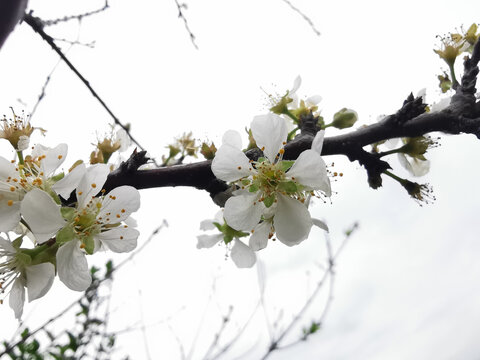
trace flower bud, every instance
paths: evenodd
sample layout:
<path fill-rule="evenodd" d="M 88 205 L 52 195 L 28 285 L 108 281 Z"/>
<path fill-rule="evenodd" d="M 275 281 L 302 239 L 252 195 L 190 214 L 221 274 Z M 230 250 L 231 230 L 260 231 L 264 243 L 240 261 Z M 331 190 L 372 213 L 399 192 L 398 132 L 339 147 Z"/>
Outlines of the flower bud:
<path fill-rule="evenodd" d="M 351 109 L 343 108 L 334 115 L 334 119 L 331 126 L 332 126 L 336 128 L 341 129 L 352 127 L 358 119 L 358 115 L 355 111 Z"/>
<path fill-rule="evenodd" d="M 214 157 L 217 150 L 213 142 L 209 146 L 207 143 L 203 142 L 201 146 L 201 148 L 200 153 L 208 160 L 213 160 Z"/>

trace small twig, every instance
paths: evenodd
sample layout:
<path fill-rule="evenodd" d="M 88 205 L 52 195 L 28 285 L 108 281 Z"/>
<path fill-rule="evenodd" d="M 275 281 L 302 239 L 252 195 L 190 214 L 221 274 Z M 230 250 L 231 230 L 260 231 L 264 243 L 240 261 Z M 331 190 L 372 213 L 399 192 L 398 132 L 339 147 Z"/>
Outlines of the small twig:
<path fill-rule="evenodd" d="M 31 28 L 41 36 L 62 59 L 67 65 L 71 69 L 90 91 L 91 93 L 99 102 L 112 118 L 116 124 L 126 131 L 131 140 L 142 150 L 145 150 L 133 137 L 130 132 L 128 127 L 124 126 L 120 121 L 113 113 L 103 100 L 92 87 L 89 82 L 77 69 L 68 59 L 60 49 L 55 43 L 52 37 L 45 33 L 43 29 L 43 24 L 42 20 L 34 16 L 30 13 L 25 15 L 24 20 Z"/>
<path fill-rule="evenodd" d="M 302 317 L 311 305 L 321 289 L 322 289 L 325 282 L 329 276 L 331 277 L 334 273 L 334 268 L 336 260 L 345 246 L 353 231 L 358 226 L 355 224 L 352 230 L 348 232 L 345 238 L 336 252 L 332 255 L 330 244 L 329 244 L 327 240 L 328 264 L 327 268 L 312 294 L 307 300 L 300 310 L 279 336 L 278 336 L 276 340 L 272 341 L 268 350 L 262 358 L 262 360 L 266 359 L 276 350 L 283 348 L 278 346 L 286 335 L 290 333 L 290 332 L 296 324 Z M 333 296 L 330 292 L 326 305 L 326 310 L 324 310 L 321 316 L 321 321 L 323 321 L 330 306 L 331 298 L 333 299 Z M 292 344 L 286 345 L 291 346 Z"/>
<path fill-rule="evenodd" d="M 52 317 L 40 326 L 12 345 L 8 345 L 2 353 L 0 353 L 0 358 L 9 352 L 14 348 L 23 343 L 29 338 L 34 335 L 41 330 L 42 330 L 48 325 L 60 318 L 76 305 L 80 302 L 85 295 L 82 295 L 76 300 L 63 309 L 63 310 L 56 315 Z M 111 274 L 117 270 L 124 265 L 145 248 L 145 247 L 153 238 L 164 226 L 169 226 L 164 219 L 162 224 L 158 227 L 151 233 L 149 237 L 139 249 L 131 254 L 131 255 L 116 266 L 112 269 L 108 276 L 97 280 L 99 284 L 104 281 L 111 278 Z"/>
<path fill-rule="evenodd" d="M 178 0 L 175 0 L 178 10 L 178 18 L 180 18 L 183 20 L 185 28 L 188 33 L 190 37 L 190 39 L 195 48 L 198 50 L 198 47 L 195 41 L 195 36 L 192 32 L 189 27 L 188 22 L 185 16 L 184 17 L 183 9 L 186 9 L 187 7 L 188 6 L 184 3 L 180 4 Z"/>
<path fill-rule="evenodd" d="M 44 23 L 45 26 L 57 25 L 58 23 L 67 22 L 72 20 L 76 20 L 81 21 L 83 18 L 91 16 L 102 12 L 108 9 L 109 7 L 108 0 L 105 0 L 105 3 L 103 7 L 96 10 L 91 11 L 80 14 L 68 16 L 64 16 L 63 18 L 54 19 L 50 20 L 45 20 Z"/>
<path fill-rule="evenodd" d="M 281 0 L 285 3 L 293 10 L 299 14 L 310 26 L 311 28 L 317 36 L 320 36 L 321 34 L 316 28 L 312 20 L 304 13 L 299 9 L 292 4 L 289 0 Z"/>

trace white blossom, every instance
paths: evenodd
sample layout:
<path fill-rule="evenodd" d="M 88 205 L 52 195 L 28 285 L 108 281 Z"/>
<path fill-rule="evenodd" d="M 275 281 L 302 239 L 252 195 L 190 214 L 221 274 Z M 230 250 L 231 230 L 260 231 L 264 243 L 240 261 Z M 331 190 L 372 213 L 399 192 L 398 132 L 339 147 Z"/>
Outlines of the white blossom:
<path fill-rule="evenodd" d="M 9 241 L 0 237 L 0 290 L 2 294 L 9 293 L 9 305 L 14 311 L 16 319 L 20 319 L 22 315 L 25 298 L 25 287 L 28 292 L 28 301 L 30 302 L 45 295 L 51 287 L 53 283 L 55 275 L 55 268 L 53 264 L 48 262 L 35 264 L 31 264 L 32 258 L 26 254 L 21 252 Z"/>
<path fill-rule="evenodd" d="M 18 224 L 20 220 L 20 206 L 23 199 L 27 193 L 33 189 L 41 189 L 48 192 L 54 183 L 52 176 L 54 172 L 64 161 L 67 153 L 67 144 L 61 144 L 54 148 L 48 148 L 38 143 L 33 150 L 31 156 L 26 157 L 23 164 L 15 164 L 0 156 L 0 231 L 6 232 L 14 229 Z"/>
<path fill-rule="evenodd" d="M 327 175 L 326 166 L 320 155 L 324 135 L 321 131 L 313 141 L 314 150 L 305 150 L 294 162 L 282 161 L 287 135 L 287 129 L 282 118 L 274 114 L 268 114 L 255 117 L 251 124 L 252 134 L 257 144 L 266 157 L 255 162 L 249 160 L 241 150 L 240 134 L 230 131 L 224 136 L 224 142 L 217 152 L 212 164 L 212 171 L 219 178 L 228 182 L 232 182 L 240 188 L 225 204 L 224 216 L 228 225 L 237 230 L 253 232 L 253 238 L 249 245 L 256 250 L 266 247 L 265 236 L 274 231 L 279 240 L 289 246 L 296 245 L 307 238 L 313 223 L 307 208 L 304 203 L 313 192 L 320 191 L 328 197 L 331 193 L 330 182 Z M 256 234 L 259 226 L 262 236 Z"/>
<path fill-rule="evenodd" d="M 78 171 L 84 173 L 78 181 L 78 173 L 71 173 L 73 180 L 67 178 L 62 186 L 62 190 L 67 191 L 73 184 L 78 183 L 76 188 L 77 206 L 73 208 L 63 208 L 61 211 L 59 206 L 48 199 L 48 195 L 40 190 L 33 191 L 26 196 L 22 204 L 22 213 L 34 236 L 43 240 L 55 233 L 60 247 L 57 253 L 57 269 L 60 280 L 73 290 L 83 291 L 90 285 L 91 279 L 85 254 L 91 254 L 103 247 L 117 253 L 131 251 L 136 247 L 139 232 L 125 223 L 131 213 L 137 211 L 140 205 L 140 196 L 138 190 L 130 186 L 121 186 L 114 189 L 105 195 L 97 196 L 101 191 L 109 173 L 108 166 L 103 164 L 97 164 L 88 168 L 80 167 Z M 41 215 L 38 209 L 43 209 Z M 52 219 L 46 222 L 45 218 Z"/>

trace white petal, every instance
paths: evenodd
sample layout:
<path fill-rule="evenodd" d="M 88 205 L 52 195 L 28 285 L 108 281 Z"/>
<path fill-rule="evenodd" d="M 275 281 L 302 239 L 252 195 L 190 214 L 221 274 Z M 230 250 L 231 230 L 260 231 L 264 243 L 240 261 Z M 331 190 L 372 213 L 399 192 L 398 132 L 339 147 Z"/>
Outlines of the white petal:
<path fill-rule="evenodd" d="M 65 225 L 65 220 L 61 217 L 60 208 L 51 197 L 50 195 L 43 191 L 35 188 L 26 194 L 21 205 L 21 212 L 30 229 L 34 235 L 36 239 L 40 244 L 46 241 L 55 235 L 57 231 Z"/>
<path fill-rule="evenodd" d="M 325 130 L 320 130 L 322 131 L 318 131 L 312 143 L 311 149 L 315 151 L 320 155 L 321 155 L 325 133 Z"/>
<path fill-rule="evenodd" d="M 307 208 L 299 201 L 279 194 L 278 198 L 277 211 L 274 217 L 274 226 L 277 238 L 286 245 L 290 246 L 297 245 L 308 237 L 313 223 Z"/>
<path fill-rule="evenodd" d="M 0 180 L 5 180 L 10 177 L 13 178 L 19 177 L 18 171 L 16 171 L 15 166 L 8 160 L 0 156 Z"/>
<path fill-rule="evenodd" d="M 406 154 L 398 153 L 398 157 L 399 161 L 403 167 L 413 175 L 413 176 L 418 177 L 425 175 L 429 172 L 430 166 L 430 162 L 427 160 L 421 160 L 414 158 L 407 158 Z"/>
<path fill-rule="evenodd" d="M 269 114 L 256 116 L 251 124 L 252 133 L 258 147 L 263 150 L 265 156 L 269 159 L 272 164 L 275 160 L 275 158 L 279 151 L 283 147 L 288 135 L 284 120 L 279 116 L 270 112 Z"/>
<path fill-rule="evenodd" d="M 255 264 L 256 260 L 256 254 L 246 245 L 241 241 L 237 239 L 234 239 L 234 245 L 231 251 L 231 255 L 232 260 L 238 268 L 251 268 Z"/>
<path fill-rule="evenodd" d="M 60 280 L 69 288 L 76 291 L 85 291 L 91 283 L 91 277 L 85 254 L 82 251 L 79 246 L 79 241 L 75 240 L 67 242 L 58 249 L 56 258 L 57 260 L 57 269 Z"/>
<path fill-rule="evenodd" d="M 55 147 L 51 149 L 39 144 L 37 144 L 31 155 L 38 156 L 42 155 L 46 156 L 41 160 L 40 166 L 40 170 L 47 176 L 53 173 L 64 161 L 66 157 L 68 150 L 68 146 L 65 144 L 60 144 Z"/>
<path fill-rule="evenodd" d="M 329 180 L 326 169 L 326 165 L 320 155 L 315 150 L 304 150 L 287 173 L 288 176 L 292 178 L 294 177 L 297 182 L 312 189 L 324 191 L 327 196 L 331 196 L 331 189 Z"/>
<path fill-rule="evenodd" d="M 52 188 L 56 193 L 66 199 L 70 197 L 71 193 L 79 184 L 86 172 L 86 166 L 82 163 L 76 167 L 62 179 L 55 183 Z"/>
<path fill-rule="evenodd" d="M 309 107 L 317 105 L 321 102 L 322 98 L 320 95 L 314 95 L 312 96 L 311 96 L 306 99 L 306 103 Z"/>
<path fill-rule="evenodd" d="M 198 239 L 197 245 L 197 249 L 207 248 L 211 248 L 212 247 L 218 243 L 223 240 L 223 234 L 215 234 L 213 235 L 201 235 L 197 236 L 197 241 Z"/>
<path fill-rule="evenodd" d="M 78 203 L 78 208 L 83 209 L 91 199 L 101 191 L 109 173 L 108 165 L 104 164 L 96 164 L 89 167 L 80 182 L 77 188 L 76 192 Z"/>
<path fill-rule="evenodd" d="M 13 255 L 18 251 L 13 247 L 12 242 L 1 237 L 0 238 L 0 248 L 5 252 L 7 252 Z"/>
<path fill-rule="evenodd" d="M 296 92 L 299 88 L 301 85 L 302 80 L 300 75 L 299 75 L 295 78 L 294 83 L 292 88 L 289 92 L 289 95 Z"/>
<path fill-rule="evenodd" d="M 263 222 L 257 225 L 254 229 L 254 231 L 249 240 L 249 244 L 250 248 L 254 251 L 258 251 L 263 249 L 267 246 L 268 242 L 269 235 L 271 230 L 271 223 L 267 221 L 263 221 Z"/>
<path fill-rule="evenodd" d="M 212 171 L 216 177 L 227 182 L 235 181 L 243 177 L 251 175 L 253 171 L 250 163 L 248 158 L 241 150 L 229 145 L 222 145 L 217 151 L 214 159 L 213 159 L 211 167 Z"/>
<path fill-rule="evenodd" d="M 55 268 L 52 263 L 46 262 L 48 263 L 42 263 L 26 267 L 26 282 L 28 293 L 28 301 L 30 302 L 41 297 L 45 295 L 51 287 L 53 283 L 55 276 Z"/>
<path fill-rule="evenodd" d="M 118 152 L 122 152 L 126 151 L 131 144 L 131 140 L 126 131 L 122 128 L 121 128 L 119 129 L 118 129 L 115 135 L 115 139 L 118 141 L 120 141 L 120 147 L 118 150 Z"/>
<path fill-rule="evenodd" d="M 329 229 L 326 223 L 316 218 L 312 218 L 313 225 L 314 225 L 326 231 L 327 232 L 329 232 Z"/>
<path fill-rule="evenodd" d="M 139 235 L 139 231 L 135 229 L 131 228 L 125 228 L 120 226 L 107 231 L 101 233 L 95 236 L 96 239 L 100 240 L 102 244 L 112 251 L 118 253 L 130 252 L 136 248 L 137 244 L 137 239 Z"/>
<path fill-rule="evenodd" d="M 229 130 L 227 131 L 226 131 L 222 138 L 222 145 L 229 145 L 241 150 L 242 146 L 242 141 L 241 136 L 237 131 L 233 130 Z"/>
<path fill-rule="evenodd" d="M 20 201 L 14 201 L 12 205 L 8 205 L 8 200 L 12 199 L 0 199 L 0 232 L 7 232 L 12 230 L 19 224 L 20 220 Z"/>
<path fill-rule="evenodd" d="M 10 291 L 9 298 L 9 305 L 14 311 L 16 319 L 20 319 L 23 313 L 23 308 L 25 300 L 25 291 L 24 286 L 23 279 L 20 275 L 14 282 Z"/>
<path fill-rule="evenodd" d="M 200 230 L 206 231 L 208 230 L 212 230 L 216 228 L 214 224 L 213 225 L 214 220 L 210 219 L 206 219 L 206 220 L 201 221 L 200 226 Z"/>
<path fill-rule="evenodd" d="M 140 206 L 140 194 L 138 190 L 131 186 L 121 186 L 112 190 L 106 195 L 97 217 L 106 218 L 110 216 L 112 224 L 125 220 L 133 212 L 137 211 Z M 112 214 L 107 216 L 107 213 Z"/>
<path fill-rule="evenodd" d="M 258 223 L 265 208 L 264 204 L 257 201 L 257 195 L 240 195 L 229 198 L 225 204 L 224 217 L 228 225 L 236 230 L 240 230 L 251 231 Z"/>

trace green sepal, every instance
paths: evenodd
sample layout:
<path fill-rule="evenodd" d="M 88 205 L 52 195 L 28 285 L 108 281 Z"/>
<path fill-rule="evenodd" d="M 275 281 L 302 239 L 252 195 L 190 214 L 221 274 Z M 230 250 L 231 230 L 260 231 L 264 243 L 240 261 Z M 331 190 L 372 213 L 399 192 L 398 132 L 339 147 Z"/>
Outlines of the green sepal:
<path fill-rule="evenodd" d="M 263 200 L 264 205 L 268 208 L 272 206 L 275 200 L 275 195 L 273 194 L 267 197 Z"/>
<path fill-rule="evenodd" d="M 51 180 L 55 183 L 64 178 L 65 174 L 62 172 L 50 178 L 50 180 Z"/>
<path fill-rule="evenodd" d="M 72 227 L 70 226 L 66 226 L 57 233 L 56 237 L 56 241 L 58 244 L 62 244 L 72 240 L 75 238 L 75 233 Z"/>
<path fill-rule="evenodd" d="M 226 244 L 230 243 L 233 239 L 233 235 L 229 234 L 225 234 L 223 238 L 225 243 Z"/>
<path fill-rule="evenodd" d="M 85 245 L 85 248 L 84 248 L 87 254 L 92 255 L 94 251 L 95 246 L 95 242 L 92 235 L 87 237 L 83 240 L 83 244 Z"/>
<path fill-rule="evenodd" d="M 21 236 L 12 241 L 12 246 L 16 249 L 18 250 L 22 244 L 24 235 Z"/>
<path fill-rule="evenodd" d="M 259 157 L 257 160 L 258 163 L 262 163 L 266 161 L 266 158 L 264 157 Z"/>
<path fill-rule="evenodd" d="M 68 221 L 72 221 L 75 215 L 75 209 L 71 207 L 63 207 L 60 209 L 62 217 Z"/>
<path fill-rule="evenodd" d="M 55 244 L 51 246 L 47 246 L 35 255 L 32 260 L 32 265 L 49 262 L 56 266 L 56 255 L 58 248 L 58 246 L 59 245 Z"/>
<path fill-rule="evenodd" d="M 249 189 L 248 189 L 250 193 L 257 192 L 259 190 L 258 186 L 255 184 L 251 184 L 253 185 L 250 185 Z"/>
<path fill-rule="evenodd" d="M 20 250 L 16 253 L 15 258 L 21 263 L 25 266 L 31 265 L 32 259 L 29 255 L 25 253 Z"/>
<path fill-rule="evenodd" d="M 242 185 L 246 186 L 250 184 L 250 180 L 248 179 L 244 179 L 241 181 Z"/>
<path fill-rule="evenodd" d="M 295 163 L 295 161 L 287 160 L 283 160 L 280 162 L 281 170 L 285 172 Z"/>
<path fill-rule="evenodd" d="M 295 182 L 291 181 L 287 181 L 289 182 L 283 182 L 279 183 L 278 187 L 279 189 L 291 194 L 292 193 L 296 193 L 298 190 L 298 188 Z"/>

